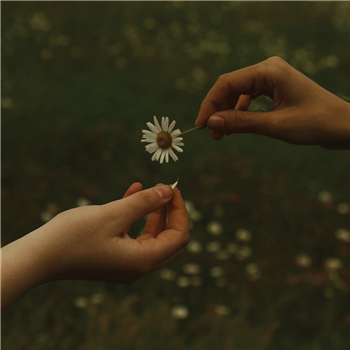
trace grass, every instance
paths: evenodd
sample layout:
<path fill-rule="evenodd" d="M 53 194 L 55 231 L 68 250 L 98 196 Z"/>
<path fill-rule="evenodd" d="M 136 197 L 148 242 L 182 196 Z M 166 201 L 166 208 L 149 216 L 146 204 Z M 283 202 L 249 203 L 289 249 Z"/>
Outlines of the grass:
<path fill-rule="evenodd" d="M 25 3 L 5 2 L 2 8 L 2 243 L 7 244 L 43 224 L 42 212 L 53 213 L 76 206 L 79 199 L 84 198 L 97 205 L 119 198 L 132 182 L 139 181 L 147 188 L 158 182 L 173 183 L 180 177 L 179 187 L 183 195 L 201 215 L 191 222 L 191 240 L 201 242 L 203 249 L 196 254 L 187 249 L 183 256 L 169 266 L 176 278 L 166 281 L 158 271 L 129 286 L 80 281 L 72 282 L 63 281 L 42 286 L 30 292 L 2 315 L 2 345 L 4 349 L 147 349 L 207 349 L 349 349 L 350 306 L 349 301 L 349 243 L 335 239 L 335 233 L 340 227 L 349 230 L 349 213 L 341 214 L 340 205 L 350 203 L 349 172 L 350 152 L 289 145 L 257 135 L 233 135 L 218 142 L 212 141 L 208 130 L 197 130 L 184 135 L 185 149 L 178 162 L 160 165 L 152 162 L 139 141 L 146 123 L 155 115 L 175 119 L 182 131 L 192 128 L 202 99 L 220 74 L 255 63 L 274 55 L 279 55 L 329 90 L 337 94 L 347 94 L 349 85 L 348 68 L 349 27 L 346 15 L 350 10 L 346 2 L 294 2 L 248 3 L 242 2 L 84 3 Z M 327 258 L 341 259 L 344 267 L 331 272 L 323 267 Z M 201 269 L 197 279 L 182 270 L 186 263 L 197 263 Z M 188 311 L 188 318 L 174 319 L 172 312 L 175 305 L 184 305 Z M 213 220 L 222 226 L 222 235 L 212 236 L 206 228 Z M 252 110 L 272 108 L 270 102 L 262 97 L 251 106 Z M 236 231 L 243 228 L 251 231 L 252 239 L 248 241 L 237 240 Z M 303 268 L 295 262 L 300 253 L 310 256 L 311 265 Z M 248 264 L 256 264 L 262 277 L 254 279 L 247 271 Z M 221 245 L 221 254 L 205 250 L 209 241 Z M 144 226 L 142 219 L 133 226 L 132 232 L 136 236 Z M 190 287 L 179 287 L 179 277 L 189 277 Z M 220 267 L 224 275 L 213 278 L 210 271 L 214 267 Z M 237 243 L 237 252 L 226 254 L 231 243 Z"/>

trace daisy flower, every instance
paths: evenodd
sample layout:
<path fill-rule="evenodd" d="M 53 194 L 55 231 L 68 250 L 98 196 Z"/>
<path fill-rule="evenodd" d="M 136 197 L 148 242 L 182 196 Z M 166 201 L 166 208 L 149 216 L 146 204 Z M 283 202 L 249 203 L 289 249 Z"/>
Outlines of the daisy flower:
<path fill-rule="evenodd" d="M 184 146 L 184 143 L 182 142 L 183 138 L 179 137 L 181 133 L 180 129 L 173 130 L 176 122 L 175 120 L 169 125 L 169 117 L 162 117 L 161 124 L 160 124 L 154 115 L 154 124 L 148 121 L 147 125 L 150 130 L 142 130 L 143 134 L 141 142 L 145 142 L 149 143 L 145 147 L 146 151 L 150 153 L 154 153 L 151 159 L 152 161 L 156 160 L 157 161 L 159 160 L 161 165 L 165 160 L 168 164 L 169 160 L 169 155 L 175 161 L 179 160 L 177 156 L 174 152 L 173 149 L 179 152 L 184 152 L 179 146 Z"/>

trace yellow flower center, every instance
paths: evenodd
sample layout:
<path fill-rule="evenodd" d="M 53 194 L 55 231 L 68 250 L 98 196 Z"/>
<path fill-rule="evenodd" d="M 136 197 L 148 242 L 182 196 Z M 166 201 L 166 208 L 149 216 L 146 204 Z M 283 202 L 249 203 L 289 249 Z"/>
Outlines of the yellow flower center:
<path fill-rule="evenodd" d="M 164 149 L 170 148 L 172 141 L 170 134 L 166 132 L 160 132 L 157 137 L 157 142 L 158 146 Z"/>

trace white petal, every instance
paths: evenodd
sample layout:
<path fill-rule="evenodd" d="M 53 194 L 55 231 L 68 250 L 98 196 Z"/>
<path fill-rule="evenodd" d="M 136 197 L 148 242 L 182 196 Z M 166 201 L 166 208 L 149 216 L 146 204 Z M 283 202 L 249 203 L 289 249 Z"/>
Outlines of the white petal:
<path fill-rule="evenodd" d="M 154 123 L 157 129 L 158 129 L 158 133 L 162 131 L 162 130 L 158 121 L 155 115 L 154 117 Z"/>
<path fill-rule="evenodd" d="M 165 128 L 165 119 L 166 118 L 162 117 L 161 123 L 162 127 L 162 130 L 165 131 L 166 131 Z"/>
<path fill-rule="evenodd" d="M 157 153 L 156 160 L 157 162 L 159 160 L 161 155 L 163 151 L 163 149 L 161 148 L 159 148 L 156 153 Z"/>
<path fill-rule="evenodd" d="M 156 142 L 156 139 L 154 138 L 144 138 L 146 139 L 141 139 L 141 142 L 148 142 L 152 143 Z"/>
<path fill-rule="evenodd" d="M 176 123 L 175 119 L 170 125 L 168 129 L 168 133 L 171 133 Z"/>
<path fill-rule="evenodd" d="M 179 180 L 177 180 L 172 186 L 171 184 L 171 187 L 174 191 L 174 189 L 177 185 Z"/>
<path fill-rule="evenodd" d="M 172 138 L 175 138 L 181 134 L 181 133 L 180 129 L 177 129 L 170 134 Z"/>
<path fill-rule="evenodd" d="M 158 134 L 159 133 L 155 133 L 151 131 L 147 130 L 142 130 L 142 132 L 146 135 L 152 136 L 156 137 Z"/>
<path fill-rule="evenodd" d="M 169 154 L 174 161 L 176 162 L 178 159 L 178 158 L 171 148 L 168 148 Z"/>
<path fill-rule="evenodd" d="M 164 131 L 168 132 L 169 122 L 169 118 L 167 117 L 165 117 L 165 128 L 166 130 Z"/>
<path fill-rule="evenodd" d="M 177 142 L 181 141 L 184 139 L 181 137 L 175 137 L 177 138 L 172 138 L 172 141 L 176 143 Z"/>
<path fill-rule="evenodd" d="M 151 131 L 152 130 L 155 134 L 158 134 L 158 130 L 157 127 L 152 124 L 153 123 L 148 122 L 147 125 Z"/>
<path fill-rule="evenodd" d="M 162 150 L 160 147 L 153 155 L 151 159 L 153 161 L 157 159 L 158 160 L 157 158 L 159 153 L 160 154 L 162 151 Z"/>
<path fill-rule="evenodd" d="M 163 152 L 165 152 L 165 160 L 167 164 L 169 161 L 169 150 L 167 149 Z"/>
<path fill-rule="evenodd" d="M 173 143 L 171 146 L 176 150 L 181 153 L 184 151 L 179 147 Z"/>
<path fill-rule="evenodd" d="M 176 143 L 172 143 L 178 146 L 184 146 L 184 143 L 182 142 L 174 142 Z"/>
<path fill-rule="evenodd" d="M 158 147 L 157 143 L 152 143 L 150 144 L 145 147 L 147 152 L 151 153 L 155 152 L 158 149 L 159 145 Z"/>
<path fill-rule="evenodd" d="M 164 150 L 161 155 L 160 160 L 160 164 L 162 164 L 164 160 L 165 156 L 165 150 Z"/>

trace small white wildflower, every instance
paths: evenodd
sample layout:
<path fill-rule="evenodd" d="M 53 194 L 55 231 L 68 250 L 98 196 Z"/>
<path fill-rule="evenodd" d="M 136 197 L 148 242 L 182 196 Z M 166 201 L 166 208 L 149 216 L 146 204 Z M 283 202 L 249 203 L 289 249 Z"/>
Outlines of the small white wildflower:
<path fill-rule="evenodd" d="M 187 244 L 186 248 L 189 252 L 194 253 L 200 253 L 202 250 L 202 243 L 198 241 L 191 241 Z"/>
<path fill-rule="evenodd" d="M 210 276 L 215 278 L 220 277 L 224 274 L 224 272 L 223 268 L 219 266 L 214 266 L 216 267 L 212 267 L 209 271 Z"/>
<path fill-rule="evenodd" d="M 89 302 L 89 300 L 85 297 L 78 297 L 76 298 L 75 298 L 73 302 L 74 302 L 74 305 L 78 308 L 86 308 L 88 306 Z"/>
<path fill-rule="evenodd" d="M 325 268 L 325 269 L 330 270 L 338 270 L 342 268 L 343 266 L 343 264 L 341 260 L 337 258 L 330 258 L 326 259 L 324 264 Z"/>
<path fill-rule="evenodd" d="M 186 288 L 190 286 L 191 284 L 191 279 L 189 277 L 185 276 L 182 276 L 178 277 L 178 278 L 176 282 L 178 286 L 178 287 L 182 288 Z"/>
<path fill-rule="evenodd" d="M 76 205 L 79 207 L 83 206 L 87 206 L 91 204 L 90 200 L 84 197 L 81 197 L 77 200 Z"/>
<path fill-rule="evenodd" d="M 187 307 L 183 305 L 177 305 L 173 307 L 171 311 L 171 315 L 176 319 L 184 319 L 188 317 L 189 315 L 189 311 Z"/>
<path fill-rule="evenodd" d="M 215 255 L 216 259 L 221 260 L 227 260 L 231 257 L 230 256 L 229 252 L 228 252 L 224 250 L 223 250 L 221 251 L 220 251 Z"/>
<path fill-rule="evenodd" d="M 223 305 L 216 305 L 214 308 L 215 313 L 220 316 L 224 316 L 228 315 L 231 311 L 231 308 L 227 306 Z"/>
<path fill-rule="evenodd" d="M 180 129 L 173 130 L 176 122 L 174 120 L 169 126 L 169 119 L 167 116 L 166 118 L 162 117 L 161 126 L 154 115 L 154 124 L 148 122 L 147 125 L 150 130 L 142 130 L 143 134 L 143 139 L 140 141 L 150 143 L 145 146 L 146 151 L 150 153 L 154 153 L 151 159 L 152 161 L 156 160 L 156 161 L 160 160 L 161 165 L 165 160 L 168 164 L 169 160 L 169 155 L 175 162 L 179 159 L 171 148 L 179 152 L 184 152 L 179 146 L 184 146 L 184 143 L 180 142 L 184 139 L 179 137 L 181 133 Z"/>
<path fill-rule="evenodd" d="M 207 226 L 207 229 L 210 234 L 215 235 L 221 235 L 223 230 L 221 224 L 215 221 L 211 221 Z"/>
<path fill-rule="evenodd" d="M 195 275 L 200 273 L 201 271 L 201 269 L 199 265 L 195 263 L 188 263 L 183 266 L 183 272 L 187 274 L 190 274 Z"/>
<path fill-rule="evenodd" d="M 195 221 L 200 221 L 202 217 L 202 214 L 197 210 L 191 210 L 193 211 L 189 212 L 189 218 Z"/>
<path fill-rule="evenodd" d="M 339 203 L 337 207 L 337 212 L 340 214 L 344 214 L 342 215 L 350 213 L 350 205 L 346 203 Z"/>
<path fill-rule="evenodd" d="M 249 263 L 245 268 L 245 270 L 247 274 L 249 279 L 253 281 L 257 280 L 261 278 L 261 273 L 259 268 L 257 264 L 253 263 Z"/>
<path fill-rule="evenodd" d="M 301 253 L 296 256 L 295 261 L 296 264 L 301 267 L 306 268 L 310 266 L 312 261 L 310 256 L 306 254 L 302 253 Z"/>
<path fill-rule="evenodd" d="M 238 241 L 247 242 L 245 241 L 250 241 L 252 236 L 250 231 L 249 231 L 245 229 L 238 229 L 236 233 L 236 237 Z"/>
<path fill-rule="evenodd" d="M 160 277 L 164 280 L 174 280 L 176 277 L 176 272 L 168 268 L 164 268 L 160 270 Z"/>
<path fill-rule="evenodd" d="M 90 298 L 90 302 L 97 305 L 102 303 L 104 301 L 104 297 L 103 295 L 99 293 L 97 293 L 93 294 Z"/>
<path fill-rule="evenodd" d="M 235 254 L 235 258 L 238 260 L 244 260 L 249 257 L 253 254 L 253 251 L 251 247 L 247 246 L 242 246 L 237 250 Z"/>
<path fill-rule="evenodd" d="M 321 191 L 318 196 L 319 201 L 320 201 L 327 204 L 328 202 L 329 204 L 332 200 L 332 194 L 329 192 L 325 191 Z"/>
<path fill-rule="evenodd" d="M 346 242 L 350 242 L 350 231 L 344 228 L 340 228 L 335 232 L 335 236 L 339 241 Z"/>

